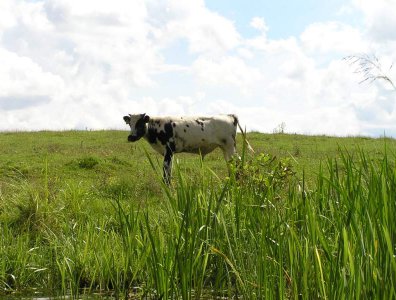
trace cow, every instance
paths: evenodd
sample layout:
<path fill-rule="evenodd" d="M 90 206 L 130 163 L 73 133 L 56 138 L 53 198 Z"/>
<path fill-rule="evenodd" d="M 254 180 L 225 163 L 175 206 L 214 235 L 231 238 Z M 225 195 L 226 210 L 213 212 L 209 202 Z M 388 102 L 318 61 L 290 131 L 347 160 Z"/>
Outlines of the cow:
<path fill-rule="evenodd" d="M 230 161 L 236 152 L 236 138 L 237 126 L 243 131 L 239 123 L 237 116 L 232 114 L 228 115 L 219 115 L 208 117 L 151 117 L 143 113 L 141 114 L 130 114 L 123 117 L 126 124 L 130 126 L 130 133 L 128 136 L 128 142 L 135 142 L 144 137 L 152 147 L 156 151 L 164 156 L 163 169 L 163 179 L 166 184 L 170 184 L 172 162 L 173 154 L 183 152 L 200 154 L 203 157 L 217 148 L 221 148 L 226 162 Z M 248 144 L 249 149 L 251 149 L 250 145 Z"/>

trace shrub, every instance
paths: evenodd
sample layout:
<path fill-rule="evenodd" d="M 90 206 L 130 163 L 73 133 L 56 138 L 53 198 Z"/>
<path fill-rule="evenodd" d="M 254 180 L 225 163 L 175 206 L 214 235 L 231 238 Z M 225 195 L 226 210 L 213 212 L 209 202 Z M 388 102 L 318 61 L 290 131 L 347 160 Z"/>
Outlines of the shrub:
<path fill-rule="evenodd" d="M 236 184 L 240 186 L 253 191 L 256 193 L 266 194 L 270 190 L 274 192 L 278 192 L 287 187 L 289 182 L 294 177 L 295 173 L 289 159 L 278 159 L 277 157 L 262 153 L 246 161 L 242 164 L 236 164 L 236 167 L 233 171 L 237 180 L 236 179 Z"/>

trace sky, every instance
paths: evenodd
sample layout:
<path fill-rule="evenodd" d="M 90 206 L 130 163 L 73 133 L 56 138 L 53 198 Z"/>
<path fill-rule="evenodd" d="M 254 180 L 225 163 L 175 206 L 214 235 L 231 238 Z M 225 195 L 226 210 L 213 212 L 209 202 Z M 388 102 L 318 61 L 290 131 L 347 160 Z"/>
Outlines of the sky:
<path fill-rule="evenodd" d="M 372 70 L 372 76 L 385 75 L 396 83 L 396 68 L 391 68 L 396 61 L 396 0 L 287 0 L 270 1 L 264 0 L 148 0 L 0 0 L 0 131 L 73 130 L 127 129 L 122 117 L 129 113 L 145 113 L 151 116 L 180 115 L 208 115 L 234 113 L 238 115 L 241 123 L 248 131 L 275 132 L 282 123 L 285 132 L 303 134 L 321 134 L 343 136 L 361 135 L 377 137 L 383 135 L 396 137 L 396 90 L 385 80 L 362 82 L 364 74 L 357 72 L 359 66 L 343 58 L 350 56 L 368 55 L 377 58 L 382 70 Z"/>

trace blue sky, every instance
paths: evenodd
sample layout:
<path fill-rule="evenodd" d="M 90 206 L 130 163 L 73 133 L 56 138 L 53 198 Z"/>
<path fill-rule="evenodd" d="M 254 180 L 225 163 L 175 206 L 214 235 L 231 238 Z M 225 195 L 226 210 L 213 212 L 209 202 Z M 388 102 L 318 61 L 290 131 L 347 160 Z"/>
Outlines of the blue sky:
<path fill-rule="evenodd" d="M 335 0 L 319 1 L 315 0 L 295 1 L 286 0 L 270 1 L 257 1 L 250 0 L 246 1 L 230 0 L 214 0 L 210 1 L 206 1 L 207 6 L 211 9 L 235 21 L 236 26 L 240 32 L 247 36 L 255 34 L 249 25 L 251 18 L 256 16 L 260 16 L 264 18 L 269 28 L 269 38 L 277 39 L 290 37 L 299 35 L 309 25 L 316 22 L 321 22 L 339 20 L 350 22 L 356 22 L 356 20 L 351 20 L 342 16 L 339 11 L 347 2 L 344 0 Z M 358 13 L 353 17 L 359 19 Z"/>
<path fill-rule="evenodd" d="M 388 67 L 396 61 L 396 0 L 267 1 L 205 0 L 115 0 L 110 2 L 102 0 L 1 0 L 0 5 L 0 115 L 0 130 L 118 129 L 125 129 L 122 116 L 128 113 L 146 113 L 150 115 L 208 115 L 222 113 L 236 113 L 248 130 L 271 132 L 281 123 L 286 123 L 286 132 L 308 134 L 351 135 L 396 136 L 396 92 L 384 81 L 360 84 L 363 75 L 355 73 L 356 67 L 342 59 L 349 55 L 369 54 L 377 56 L 386 75 L 396 81 L 396 70 Z"/>

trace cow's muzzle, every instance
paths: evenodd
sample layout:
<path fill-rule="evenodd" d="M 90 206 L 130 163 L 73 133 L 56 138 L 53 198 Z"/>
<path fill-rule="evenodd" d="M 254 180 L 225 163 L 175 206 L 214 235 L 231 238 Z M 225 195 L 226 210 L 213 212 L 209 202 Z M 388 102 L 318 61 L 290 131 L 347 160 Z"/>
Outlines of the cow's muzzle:
<path fill-rule="evenodd" d="M 139 138 L 139 137 L 133 135 L 129 135 L 128 137 L 128 141 L 130 142 L 134 142 L 140 139 Z"/>

